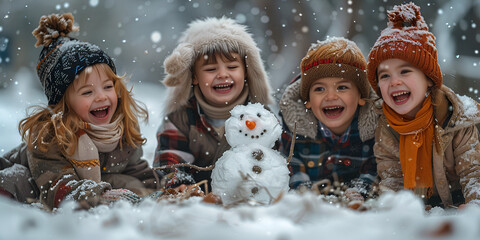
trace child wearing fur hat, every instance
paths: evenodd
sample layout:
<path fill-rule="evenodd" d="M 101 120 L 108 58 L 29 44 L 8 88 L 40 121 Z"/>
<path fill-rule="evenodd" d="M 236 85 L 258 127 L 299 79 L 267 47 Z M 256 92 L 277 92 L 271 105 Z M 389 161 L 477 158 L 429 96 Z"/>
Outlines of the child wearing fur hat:
<path fill-rule="evenodd" d="M 372 87 L 383 100 L 383 114 L 379 120 L 379 126 L 376 131 L 376 143 L 374 149 L 376 157 L 381 190 L 394 190 L 409 189 L 424 199 L 426 204 L 434 206 L 439 205 L 446 207 L 467 203 L 480 204 L 480 146 L 478 138 L 478 131 L 475 125 L 480 122 L 480 105 L 469 97 L 456 95 L 452 90 L 442 84 L 442 75 L 438 61 L 434 35 L 430 32 L 420 12 L 420 8 L 413 3 L 395 6 L 388 14 L 388 27 L 382 31 L 380 36 L 371 50 L 368 59 L 367 75 Z"/>
<path fill-rule="evenodd" d="M 111 58 L 97 46 L 90 43 L 77 40 L 67 36 L 71 32 L 78 31 L 71 13 L 61 15 L 53 14 L 41 17 L 39 26 L 32 33 L 37 39 L 36 46 L 43 46 L 36 69 L 48 100 L 48 107 L 37 106 L 32 113 L 20 122 L 19 128 L 25 142 L 2 158 L 2 165 L 12 168 L 13 175 L 2 171 L 0 183 L 4 193 L 9 193 L 18 200 L 25 202 L 30 198 L 38 198 L 48 208 L 55 208 L 65 199 L 78 201 L 82 207 L 89 207 L 122 199 L 133 201 L 139 200 L 139 195 L 146 195 L 158 188 L 158 177 L 142 157 L 142 144 L 146 141 L 139 132 L 138 117 L 148 118 L 147 110 L 135 101 L 123 82 L 123 77 L 116 75 L 116 68 Z"/>
<path fill-rule="evenodd" d="M 198 171 L 190 167 L 177 168 L 175 164 L 187 164 L 198 167 L 206 167 L 214 164 L 223 153 L 230 148 L 224 135 L 224 126 L 226 119 L 230 117 L 230 110 L 239 104 L 245 105 L 249 102 L 260 103 L 266 105 L 272 103 L 269 84 L 259 50 L 251 35 L 245 27 L 226 17 L 220 18 L 208 18 L 191 22 L 179 40 L 179 44 L 165 60 L 164 64 L 167 75 L 163 82 L 166 86 L 170 87 L 167 99 L 166 116 L 159 129 L 157 136 L 158 144 L 155 156 L 154 166 L 166 167 L 166 185 L 170 188 L 192 184 L 204 180 L 210 180 L 211 171 Z"/>
<path fill-rule="evenodd" d="M 366 196 L 371 185 L 376 179 L 376 166 L 373 149 L 377 115 L 372 109 L 374 96 L 366 79 L 366 61 L 360 50 L 354 42 L 341 37 L 332 37 L 312 45 L 300 63 L 301 75 L 287 87 L 280 101 L 280 111 L 284 124 L 285 131 L 282 135 L 281 149 L 285 156 L 289 154 L 294 129 L 296 124 L 296 137 L 293 157 L 290 163 L 291 172 L 290 185 L 293 189 L 303 186 L 311 187 L 314 182 L 325 179 L 337 180 L 345 184 L 350 188 L 348 196 L 362 200 L 364 199 L 355 192 Z"/>

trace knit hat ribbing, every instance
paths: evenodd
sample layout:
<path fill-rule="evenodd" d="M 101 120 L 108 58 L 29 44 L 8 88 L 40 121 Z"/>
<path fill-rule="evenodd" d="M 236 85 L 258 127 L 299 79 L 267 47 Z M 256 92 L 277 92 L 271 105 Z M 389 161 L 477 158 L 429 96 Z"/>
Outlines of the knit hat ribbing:
<path fill-rule="evenodd" d="M 430 32 L 426 23 L 421 15 L 419 7 L 413 3 L 409 3 L 401 5 L 394 6 L 393 10 L 388 11 L 388 19 L 387 28 L 382 31 L 380 36 L 374 45 L 368 57 L 367 74 L 368 79 L 373 89 L 380 95 L 377 85 L 377 78 L 376 74 L 378 66 L 382 61 L 394 58 L 401 59 L 408 62 L 416 67 L 426 74 L 434 83 L 439 88 L 442 84 L 442 75 L 437 58 L 437 51 L 435 41 L 435 36 Z"/>
<path fill-rule="evenodd" d="M 246 78 L 249 89 L 249 99 L 253 102 L 259 102 L 266 105 L 272 103 L 271 91 L 268 78 L 260 55 L 260 51 L 252 36 L 247 30 L 246 26 L 237 23 L 232 19 L 224 17 L 220 18 L 208 18 L 192 21 L 184 32 L 179 40 L 179 44 L 165 60 L 164 65 L 166 76 L 163 82 L 168 88 L 169 93 L 166 114 L 173 112 L 185 106 L 192 95 L 193 97 L 192 84 L 192 69 L 197 58 L 202 54 L 212 51 L 220 53 L 225 49 L 236 50 L 238 54 L 244 53 L 246 71 Z"/>
<path fill-rule="evenodd" d="M 51 14 L 47 16 L 42 16 L 40 20 L 39 25 L 32 33 L 37 39 L 36 47 L 42 45 L 44 46 L 39 56 L 37 68 L 37 73 L 43 87 L 48 100 L 48 105 L 55 105 L 60 101 L 69 85 L 73 82 L 76 76 L 87 67 L 100 63 L 104 63 L 110 66 L 113 72 L 117 72 L 115 66 L 111 58 L 96 45 L 86 42 L 82 42 L 72 38 L 68 37 L 68 33 L 78 31 L 78 27 L 74 27 L 74 19 L 71 13 L 67 13 L 62 15 L 55 14 Z"/>
<path fill-rule="evenodd" d="M 334 77 L 350 79 L 357 87 L 361 95 L 361 98 L 369 98 L 370 87 L 366 77 L 365 71 L 367 63 L 361 51 L 353 41 L 340 37 L 331 37 L 323 41 L 319 41 L 311 46 L 306 55 L 302 60 L 300 65 L 301 71 L 301 80 L 300 95 L 303 101 L 307 101 L 309 98 L 309 93 L 310 87 L 317 79 L 329 77 Z"/>

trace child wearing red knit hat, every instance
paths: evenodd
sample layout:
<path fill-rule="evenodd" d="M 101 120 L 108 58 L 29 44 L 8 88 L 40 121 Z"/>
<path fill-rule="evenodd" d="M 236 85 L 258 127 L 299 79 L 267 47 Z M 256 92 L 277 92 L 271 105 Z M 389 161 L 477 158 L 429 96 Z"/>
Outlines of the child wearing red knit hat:
<path fill-rule="evenodd" d="M 478 138 L 478 131 L 475 125 L 480 122 L 480 105 L 469 97 L 456 95 L 452 90 L 442 84 L 442 74 L 438 62 L 434 35 L 430 32 L 420 12 L 420 8 L 413 3 L 395 6 L 388 14 L 388 26 L 382 32 L 368 56 L 367 77 L 372 87 L 383 100 L 383 114 L 379 120 L 379 125 L 376 131 L 376 142 L 374 148 L 381 188 L 394 190 L 409 189 L 424 199 L 426 204 L 434 206 L 439 205 L 446 207 L 468 203 L 480 204 L 480 146 Z"/>

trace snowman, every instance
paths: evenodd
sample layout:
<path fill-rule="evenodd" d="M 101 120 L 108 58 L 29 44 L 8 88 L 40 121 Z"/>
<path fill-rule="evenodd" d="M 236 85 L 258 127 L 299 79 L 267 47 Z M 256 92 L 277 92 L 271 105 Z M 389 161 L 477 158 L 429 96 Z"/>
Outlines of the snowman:
<path fill-rule="evenodd" d="M 272 149 L 275 143 L 280 137 L 282 129 L 276 117 L 259 103 L 253 104 L 239 105 L 231 110 L 231 117 L 226 121 L 225 126 L 226 138 L 232 149 L 225 152 L 217 161 L 211 175 L 212 180 L 211 184 L 213 193 L 220 196 L 224 205 L 228 205 L 241 202 L 254 202 L 262 204 L 269 204 L 283 192 L 289 191 L 289 172 L 286 159 L 277 151 Z"/>

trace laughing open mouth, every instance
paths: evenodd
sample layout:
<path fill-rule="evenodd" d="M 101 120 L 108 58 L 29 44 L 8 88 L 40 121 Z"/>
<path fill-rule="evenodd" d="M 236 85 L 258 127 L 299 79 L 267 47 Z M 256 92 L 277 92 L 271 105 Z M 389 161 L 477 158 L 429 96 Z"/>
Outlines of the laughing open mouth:
<path fill-rule="evenodd" d="M 323 108 L 323 113 L 324 111 L 325 115 L 329 116 L 333 116 L 338 115 L 342 113 L 344 109 L 344 107 L 338 106 L 332 106 L 334 107 L 329 107 Z"/>
<path fill-rule="evenodd" d="M 90 111 L 90 115 L 91 114 L 96 117 L 99 118 L 103 118 L 108 115 L 110 107 L 106 106 L 108 107 L 105 107 L 97 109 Z"/>
<path fill-rule="evenodd" d="M 229 83 L 225 84 L 222 84 L 213 86 L 213 88 L 217 91 L 226 91 L 230 90 L 233 86 L 233 84 L 228 84 Z"/>
<path fill-rule="evenodd" d="M 392 97 L 394 101 L 398 103 L 398 102 L 402 102 L 408 99 L 411 93 L 406 91 L 402 91 L 404 92 L 399 92 L 392 94 Z"/>

